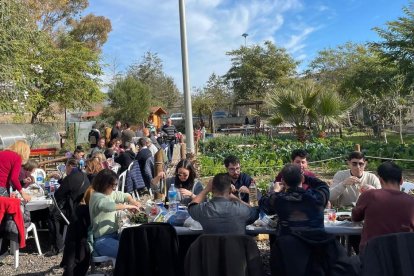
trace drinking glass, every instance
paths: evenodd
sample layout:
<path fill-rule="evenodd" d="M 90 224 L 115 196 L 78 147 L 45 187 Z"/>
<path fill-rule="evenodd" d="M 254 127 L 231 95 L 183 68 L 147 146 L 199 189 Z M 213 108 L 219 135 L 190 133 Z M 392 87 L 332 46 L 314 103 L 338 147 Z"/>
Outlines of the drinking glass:
<path fill-rule="evenodd" d="M 334 209 L 326 209 L 327 217 L 328 222 L 331 223 L 335 223 L 336 221 L 336 210 Z"/>

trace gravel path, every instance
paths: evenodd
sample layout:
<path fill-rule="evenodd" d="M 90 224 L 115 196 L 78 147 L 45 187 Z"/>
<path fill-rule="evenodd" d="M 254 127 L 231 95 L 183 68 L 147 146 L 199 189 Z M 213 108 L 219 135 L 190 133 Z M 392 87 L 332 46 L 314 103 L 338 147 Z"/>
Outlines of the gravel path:
<path fill-rule="evenodd" d="M 50 257 L 38 256 L 34 238 L 30 237 L 27 240 L 27 246 L 20 251 L 19 262 L 19 266 L 16 270 L 14 267 L 14 259 L 12 255 L 8 255 L 0 261 L 0 275 L 3 276 L 17 275 L 22 276 L 55 276 L 63 274 L 63 269 L 59 267 L 62 256 L 61 254 L 56 256 Z M 268 240 L 261 240 L 257 242 L 262 258 L 265 270 L 268 276 L 270 274 L 269 266 L 270 250 Z M 43 254 L 48 251 L 48 232 L 38 232 Z M 108 264 L 104 264 L 97 267 L 96 273 L 106 273 L 106 275 L 112 275 L 112 267 Z"/>

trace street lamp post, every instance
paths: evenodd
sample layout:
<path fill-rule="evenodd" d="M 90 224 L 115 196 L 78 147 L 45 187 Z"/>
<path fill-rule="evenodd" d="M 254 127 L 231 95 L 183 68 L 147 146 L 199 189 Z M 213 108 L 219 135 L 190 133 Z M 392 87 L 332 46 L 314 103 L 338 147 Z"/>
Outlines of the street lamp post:
<path fill-rule="evenodd" d="M 242 36 L 244 37 L 245 43 L 245 47 L 247 47 L 247 39 L 246 39 L 248 35 L 247 33 L 243 33 Z"/>
<path fill-rule="evenodd" d="M 192 112 L 191 95 L 189 78 L 187 41 L 186 34 L 185 6 L 185 0 L 179 0 L 180 29 L 181 37 L 181 47 L 182 59 L 183 81 L 184 96 L 185 112 L 185 127 L 187 154 L 194 155 L 193 121 L 192 116 Z"/>

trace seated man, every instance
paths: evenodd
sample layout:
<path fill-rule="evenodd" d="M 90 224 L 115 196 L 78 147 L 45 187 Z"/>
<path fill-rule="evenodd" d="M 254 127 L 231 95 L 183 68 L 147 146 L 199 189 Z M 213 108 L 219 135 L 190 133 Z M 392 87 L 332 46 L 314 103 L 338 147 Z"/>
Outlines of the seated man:
<path fill-rule="evenodd" d="M 388 162 L 384 162 L 377 169 L 382 189 L 370 190 L 362 193 L 357 202 L 356 206 L 352 211 L 352 221 L 360 221 L 365 220 L 361 237 L 360 247 L 361 253 L 369 239 L 382 235 L 399 232 L 414 232 L 414 197 L 405 193 L 400 191 L 400 186 L 403 182 L 402 177 L 402 169 L 394 163 Z"/>
<path fill-rule="evenodd" d="M 188 206 L 188 211 L 190 215 L 194 220 L 199 221 L 203 228 L 205 234 L 245 234 L 246 225 L 253 223 L 258 217 L 259 213 L 258 208 L 252 207 L 231 194 L 231 177 L 227 174 L 222 173 L 214 176 L 213 180 L 209 182 L 205 189 L 198 194 Z M 213 193 L 213 198 L 208 202 L 203 202 L 210 191 Z"/>
<path fill-rule="evenodd" d="M 275 192 L 261 198 L 259 205 L 264 212 L 269 215 L 277 214 L 279 218 L 279 227 L 278 232 L 281 234 L 288 234 L 294 231 L 300 231 L 316 229 L 324 229 L 324 209 L 329 198 L 329 188 L 326 183 L 316 178 L 307 176 L 302 174 L 300 167 L 292 164 L 287 164 L 281 171 L 283 176 L 282 181 L 282 185 L 286 187 L 286 190 L 282 191 L 280 185 L 276 183 Z M 305 190 L 299 186 L 304 182 L 309 184 L 308 190 Z"/>
<path fill-rule="evenodd" d="M 224 164 L 227 170 L 228 174 L 231 178 L 232 184 L 232 193 L 237 194 L 237 193 L 242 200 L 247 203 L 249 202 L 249 185 L 253 180 L 248 174 L 241 172 L 240 160 L 236 156 L 230 155 L 224 159 Z"/>
<path fill-rule="evenodd" d="M 348 158 L 348 163 L 349 169 L 347 170 L 338 171 L 333 178 L 333 182 L 330 188 L 330 200 L 333 205 L 337 207 L 353 207 L 362 191 L 369 189 L 380 189 L 380 184 L 379 180 L 374 174 L 364 171 L 366 164 L 366 160 L 363 153 L 355 151 L 350 154 Z"/>
<path fill-rule="evenodd" d="M 301 169 L 302 174 L 307 176 L 314 177 L 316 176 L 312 173 L 312 172 L 308 170 L 308 161 L 309 157 L 308 153 L 304 150 L 300 149 L 297 149 L 292 151 L 291 158 L 291 163 L 296 165 L 300 167 Z M 282 178 L 283 177 L 281 172 L 275 177 L 275 182 L 281 182 Z M 302 188 L 306 190 L 309 188 L 309 184 L 305 182 L 302 183 Z"/>

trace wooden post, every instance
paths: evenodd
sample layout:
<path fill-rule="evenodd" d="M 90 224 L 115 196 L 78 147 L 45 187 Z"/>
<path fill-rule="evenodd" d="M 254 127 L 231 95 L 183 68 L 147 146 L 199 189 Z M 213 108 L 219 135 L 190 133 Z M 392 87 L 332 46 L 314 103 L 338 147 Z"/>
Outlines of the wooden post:
<path fill-rule="evenodd" d="M 360 144 L 356 144 L 355 147 L 355 151 L 360 152 L 361 151 L 360 148 Z"/>
<path fill-rule="evenodd" d="M 185 159 L 186 157 L 186 144 L 184 143 L 180 143 L 180 160 Z"/>
<path fill-rule="evenodd" d="M 155 169 L 155 175 L 157 175 L 161 172 L 164 171 L 164 156 L 165 154 L 163 149 L 161 149 L 154 155 L 155 166 L 154 171 Z M 159 184 L 160 186 L 160 192 L 158 193 L 154 193 L 154 200 L 159 199 L 164 200 L 167 191 L 166 190 L 165 180 L 162 180 L 161 180 Z M 162 185 L 160 184 L 164 181 L 164 185 Z"/>

